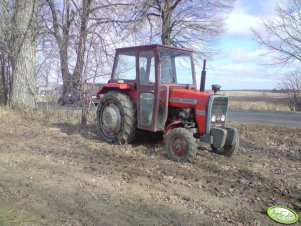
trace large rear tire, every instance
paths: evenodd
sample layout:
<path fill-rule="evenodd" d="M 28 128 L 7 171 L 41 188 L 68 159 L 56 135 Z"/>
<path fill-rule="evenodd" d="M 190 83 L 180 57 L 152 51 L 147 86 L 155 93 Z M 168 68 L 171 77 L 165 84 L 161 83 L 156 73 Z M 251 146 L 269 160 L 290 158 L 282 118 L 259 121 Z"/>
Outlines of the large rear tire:
<path fill-rule="evenodd" d="M 97 114 L 97 128 L 100 138 L 109 143 L 118 144 L 125 144 L 130 142 L 134 139 L 136 128 L 136 109 L 133 102 L 130 97 L 120 92 L 116 91 L 110 91 L 105 94 L 98 105 Z"/>
<path fill-rule="evenodd" d="M 196 141 L 191 132 L 184 128 L 175 128 L 168 134 L 165 145 L 165 150 L 169 158 L 174 161 L 181 162 L 193 162 L 195 158 L 197 152 L 197 148 Z"/>

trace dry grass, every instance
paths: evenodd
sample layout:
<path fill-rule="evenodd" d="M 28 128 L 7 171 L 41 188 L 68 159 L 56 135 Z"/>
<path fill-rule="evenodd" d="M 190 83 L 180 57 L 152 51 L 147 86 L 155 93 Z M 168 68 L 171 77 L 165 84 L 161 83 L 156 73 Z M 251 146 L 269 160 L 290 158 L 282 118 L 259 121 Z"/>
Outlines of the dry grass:
<path fill-rule="evenodd" d="M 276 93 L 265 91 L 266 92 L 258 91 L 223 91 L 221 93 L 229 97 L 230 101 L 229 109 L 234 110 L 250 110 L 255 111 L 253 110 L 266 111 L 290 111 L 288 106 L 286 104 L 287 100 L 285 99 L 287 98 L 286 94 L 282 93 Z"/>
<path fill-rule="evenodd" d="M 265 101 L 239 101 L 231 100 L 231 98 L 230 98 L 229 110 L 239 110 L 254 111 L 258 110 L 259 111 L 290 111 L 288 106 L 285 105 L 281 103 L 276 103 Z"/>
<path fill-rule="evenodd" d="M 47 96 L 43 95 L 37 95 L 36 98 L 36 102 L 39 103 L 57 103 L 58 99 L 58 96 L 51 95 Z"/>
<path fill-rule="evenodd" d="M 111 145 L 100 141 L 96 135 L 94 119 L 94 113 L 91 113 L 88 127 L 84 129 L 79 127 L 80 112 L 67 110 L 49 111 L 0 108 L 0 225 L 199 225 L 273 225 L 272 221 L 263 213 L 269 204 L 278 204 L 290 207 L 299 212 L 301 211 L 300 189 L 301 151 L 297 141 L 301 136 L 301 129 L 273 126 L 251 125 L 236 123 L 230 123 L 239 129 L 241 146 L 238 154 L 234 160 L 211 153 L 209 149 L 201 145 L 195 163 L 181 164 L 168 160 L 162 149 L 162 142 L 143 133 L 134 143 L 127 145 Z"/>
<path fill-rule="evenodd" d="M 221 93 L 228 96 L 237 97 L 252 97 L 269 98 L 276 98 L 281 99 L 286 97 L 286 94 L 282 93 L 278 93 L 270 91 L 221 91 Z"/>

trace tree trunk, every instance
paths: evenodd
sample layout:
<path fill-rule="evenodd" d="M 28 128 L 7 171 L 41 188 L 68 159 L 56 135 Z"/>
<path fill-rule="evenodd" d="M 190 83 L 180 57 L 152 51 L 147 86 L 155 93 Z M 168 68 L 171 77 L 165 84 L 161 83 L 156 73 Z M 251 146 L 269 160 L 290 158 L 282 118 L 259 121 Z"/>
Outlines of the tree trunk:
<path fill-rule="evenodd" d="M 162 31 L 161 40 L 163 45 L 171 45 L 171 13 L 172 9 L 171 9 L 173 4 L 173 0 L 165 0 L 165 5 L 162 9 L 161 20 L 162 18 Z"/>
<path fill-rule="evenodd" d="M 81 84 L 78 84 L 83 81 L 84 58 L 85 57 L 86 49 L 86 44 L 88 32 L 87 28 L 90 11 L 90 7 L 92 2 L 92 0 L 83 0 L 83 10 L 81 19 L 81 23 L 79 41 L 77 51 L 77 59 L 75 68 L 73 76 L 74 80 L 73 88 L 81 88 L 82 90 L 82 87 L 77 87 Z"/>
<path fill-rule="evenodd" d="M 33 30 L 31 25 L 34 17 L 35 1 L 33 0 L 17 0 L 15 4 L 15 12 L 14 19 L 15 33 L 16 37 L 14 46 L 15 50 L 13 58 L 13 80 L 12 89 L 11 104 L 15 106 L 25 106 L 33 108 L 35 107 L 36 80 L 35 75 L 35 40 Z"/>
<path fill-rule="evenodd" d="M 50 8 L 53 22 L 52 20 L 54 31 L 54 36 L 57 42 L 59 48 L 60 62 L 60 67 L 62 76 L 63 84 L 63 96 L 70 92 L 73 87 L 73 80 L 72 75 L 70 72 L 68 62 L 69 64 L 68 57 L 68 50 L 70 34 L 69 35 L 71 23 L 70 12 L 70 1 L 68 0 L 65 3 L 66 10 L 64 16 L 64 22 L 60 27 L 57 11 L 54 0 L 46 0 Z"/>
<path fill-rule="evenodd" d="M 68 61 L 68 51 L 67 53 L 68 44 L 66 43 L 62 43 L 62 45 L 66 45 L 65 46 L 60 47 L 60 59 L 61 69 L 63 84 L 63 95 L 65 95 L 69 92 L 70 92 L 73 86 L 73 82 L 72 75 L 69 70 Z"/>
<path fill-rule="evenodd" d="M 9 104 L 8 103 L 8 88 L 10 75 L 8 74 L 10 73 L 9 68 L 9 63 L 6 56 L 3 53 L 0 58 L 1 71 L 0 84 L 0 104 L 5 105 Z"/>
<path fill-rule="evenodd" d="M 84 126 L 87 124 L 88 107 L 86 105 L 84 96 L 86 96 L 85 87 L 85 79 L 83 74 L 84 64 L 84 59 L 86 51 L 86 44 L 88 32 L 87 28 L 90 11 L 90 7 L 92 2 L 92 0 L 83 0 L 83 10 L 81 19 L 81 23 L 80 34 L 77 52 L 77 60 L 73 76 L 74 80 L 74 82 L 73 87 L 77 90 L 81 90 L 81 96 L 80 96 L 82 108 L 82 112 L 81 125 Z"/>
<path fill-rule="evenodd" d="M 0 76 L 1 76 L 0 79 L 0 104 L 4 104 L 5 90 L 5 65 L 4 56 L 2 55 L 0 55 L 0 71 L 1 69 Z"/>

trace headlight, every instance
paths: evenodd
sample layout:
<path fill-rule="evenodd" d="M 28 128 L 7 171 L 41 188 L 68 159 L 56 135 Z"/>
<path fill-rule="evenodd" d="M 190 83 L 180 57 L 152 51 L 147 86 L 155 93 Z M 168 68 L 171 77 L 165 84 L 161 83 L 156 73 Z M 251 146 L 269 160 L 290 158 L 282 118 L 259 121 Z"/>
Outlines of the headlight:
<path fill-rule="evenodd" d="M 221 121 L 224 122 L 226 117 L 224 116 L 226 115 L 222 115 L 221 117 Z"/>
<path fill-rule="evenodd" d="M 216 116 L 214 115 L 212 115 L 211 121 L 214 122 L 216 121 Z"/>

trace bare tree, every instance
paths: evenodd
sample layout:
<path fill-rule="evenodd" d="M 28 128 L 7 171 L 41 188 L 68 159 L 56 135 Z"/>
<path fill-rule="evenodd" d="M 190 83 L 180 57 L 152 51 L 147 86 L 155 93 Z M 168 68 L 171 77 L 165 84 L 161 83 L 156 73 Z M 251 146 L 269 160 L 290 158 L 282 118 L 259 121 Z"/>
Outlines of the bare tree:
<path fill-rule="evenodd" d="M 296 72 L 292 72 L 286 75 L 280 80 L 279 87 L 282 90 L 287 93 L 288 97 L 288 101 L 287 103 L 291 111 L 301 111 L 301 73 L 297 71 Z"/>
<path fill-rule="evenodd" d="M 125 3 L 128 1 L 114 1 L 108 0 L 104 1 L 94 0 L 67 0 L 62 4 L 58 4 L 53 0 L 45 0 L 46 4 L 41 15 L 44 26 L 47 28 L 48 34 L 53 35 L 55 38 L 59 51 L 64 89 L 64 94 L 69 90 L 73 88 L 78 88 L 82 75 L 84 69 L 87 46 L 91 40 L 102 44 L 97 46 L 102 48 L 97 51 L 103 53 L 108 45 L 107 40 L 111 38 L 113 32 L 120 32 L 122 28 L 121 24 L 129 23 L 134 20 L 135 16 L 127 16 L 131 13 L 125 13 L 121 8 L 125 9 L 129 12 L 135 9 L 135 3 Z M 109 25 L 111 34 L 108 34 L 107 29 L 107 25 Z M 120 39 L 121 34 L 114 34 Z M 95 46 L 93 43 L 92 45 L 93 49 Z M 108 38 L 104 36 L 109 35 Z"/>
<path fill-rule="evenodd" d="M 288 64 L 294 62 L 301 62 L 301 0 L 292 0 L 285 3 L 279 4 L 276 8 L 276 13 L 277 17 L 272 18 L 268 19 L 262 21 L 262 25 L 265 32 L 262 32 L 262 30 L 254 30 L 255 37 L 258 42 L 269 50 L 269 52 L 275 56 L 275 63 L 280 64 Z"/>
<path fill-rule="evenodd" d="M 149 23 L 154 43 L 160 38 L 162 44 L 179 47 L 194 48 L 200 50 L 201 48 L 203 53 L 212 51 L 212 45 L 210 48 L 210 43 L 216 39 L 224 30 L 225 13 L 230 10 L 234 1 L 232 0 L 192 0 L 188 1 L 184 0 L 147 0 L 144 7 L 145 15 Z"/>
<path fill-rule="evenodd" d="M 301 62 L 301 0 L 293 0 L 280 3 L 276 8 L 276 15 L 278 16 L 272 18 L 263 20 L 262 25 L 264 32 L 261 30 L 254 30 L 255 37 L 259 44 L 268 49 L 268 54 L 272 54 L 274 57 L 275 63 L 283 66 L 287 65 L 291 65 L 293 66 Z M 301 77 L 300 70 L 296 69 L 296 71 L 287 73 L 280 81 L 279 87 L 288 93 L 288 105 L 291 111 L 301 111 Z"/>
<path fill-rule="evenodd" d="M 121 1 L 107 0 L 103 1 L 97 0 L 66 0 L 62 4 L 58 4 L 53 0 L 45 0 L 45 4 L 41 16 L 42 23 L 46 29 L 44 38 L 50 40 L 53 36 L 57 45 L 59 54 L 61 71 L 64 89 L 63 96 L 72 89 L 81 92 L 82 106 L 84 105 L 83 95 L 85 92 L 85 82 L 91 78 L 94 78 L 103 74 L 103 69 L 98 69 L 104 65 L 103 61 L 111 57 L 112 52 L 111 50 L 115 43 L 119 42 L 127 35 L 123 35 L 124 31 L 132 22 L 137 20 L 138 16 L 136 14 L 135 0 Z M 82 110 L 82 124 L 86 125 L 87 111 L 84 106 Z"/>
<path fill-rule="evenodd" d="M 63 5 L 62 14 L 60 14 L 61 11 L 57 9 L 54 0 L 46 0 L 49 7 L 52 20 L 46 17 L 50 14 L 46 11 L 49 9 L 44 7 L 44 10 L 41 15 L 45 19 L 43 20 L 45 28 L 48 28 L 48 32 L 54 36 L 57 43 L 59 49 L 60 61 L 61 72 L 63 81 L 64 89 L 63 94 L 67 93 L 71 88 L 73 86 L 72 75 L 70 71 L 68 62 L 69 62 L 68 54 L 68 50 L 70 39 L 70 29 L 72 24 L 74 20 L 74 12 L 70 8 L 70 0 L 64 1 Z"/>
<path fill-rule="evenodd" d="M 35 107 L 35 94 L 36 90 L 35 69 L 35 37 L 34 33 L 33 22 L 35 15 L 35 0 L 17 0 L 15 4 L 15 14 L 13 18 L 13 24 L 15 29 L 14 34 L 16 38 L 14 40 L 14 52 L 12 64 L 13 76 L 13 83 L 11 101 L 11 105 L 25 105 L 31 107 Z"/>
<path fill-rule="evenodd" d="M 1 70 L 0 89 L 0 104 L 4 104 L 4 105 L 8 104 L 12 88 L 12 56 L 13 48 L 12 29 L 13 25 L 12 24 L 13 4 L 8 1 L 1 1 L 0 4 L 0 66 Z"/>
<path fill-rule="evenodd" d="M 4 103 L 7 103 L 8 97 L 11 105 L 19 105 L 31 107 L 35 107 L 35 100 L 34 102 L 36 88 L 35 79 L 35 39 L 34 24 L 36 7 L 35 6 L 35 0 L 24 0 L 8 1 L 4 0 L 0 2 L 0 23 L 0 33 L 1 63 L 1 77 L 2 93 L 4 96 Z"/>
<path fill-rule="evenodd" d="M 12 79 L 11 68 L 10 60 L 8 58 L 7 54 L 3 53 L 0 53 L 0 104 L 7 105 L 9 100 L 9 96 L 11 88 L 11 83 Z"/>

